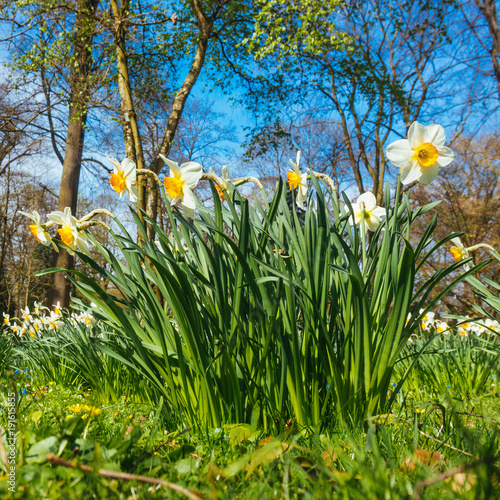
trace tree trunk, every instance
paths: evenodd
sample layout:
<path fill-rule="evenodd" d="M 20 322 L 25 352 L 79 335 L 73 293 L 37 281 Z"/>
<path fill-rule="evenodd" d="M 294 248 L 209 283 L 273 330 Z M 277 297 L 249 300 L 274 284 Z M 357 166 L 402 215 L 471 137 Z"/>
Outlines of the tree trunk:
<path fill-rule="evenodd" d="M 0 253 L 0 309 L 4 310 L 4 311 L 9 314 L 10 295 L 5 274 L 4 264 L 6 255 L 8 235 L 8 213 L 10 198 L 10 183 L 11 179 L 10 172 L 10 162 L 7 166 L 6 181 L 6 186 L 5 207 L 0 214 L 1 218 L 0 223 L 0 228 L 2 228 L 1 234 Z"/>
<path fill-rule="evenodd" d="M 128 17 L 130 10 L 130 0 L 124 0 L 120 9 L 117 0 L 111 0 L 111 4 L 114 24 L 114 38 L 117 54 L 117 79 L 120 98 L 121 120 L 127 157 L 135 162 L 138 169 L 145 169 L 141 137 L 137 121 L 129 77 L 128 66 L 128 58 L 126 50 L 126 39 L 128 28 Z M 147 179 L 142 175 L 137 180 L 138 187 L 139 207 L 144 206 L 144 201 L 146 185 L 145 183 Z M 141 241 L 141 233 L 138 229 L 137 234 L 138 241 Z M 143 217 L 143 213 L 139 210 L 139 218 L 144 222 Z"/>
<path fill-rule="evenodd" d="M 200 33 L 193 62 L 187 75 L 173 102 L 172 110 L 169 117 L 159 150 L 160 153 L 168 157 L 187 99 L 201 72 L 205 59 L 209 41 L 213 27 L 213 18 L 208 18 L 198 0 L 191 0 L 192 9 L 197 21 L 198 28 Z M 143 207 L 150 218 L 155 221 L 157 217 L 158 197 L 158 189 L 152 189 L 152 179 L 148 177 L 148 185 L 146 190 L 145 203 Z M 149 167 L 152 170 L 158 175 L 164 164 L 160 158 L 156 158 Z M 148 226 L 147 231 L 149 241 L 154 241 L 154 234 L 152 226 Z"/>
<path fill-rule="evenodd" d="M 61 183 L 59 195 L 58 210 L 63 211 L 65 207 L 70 207 L 72 214 L 76 216 L 78 189 L 81 167 L 87 113 L 92 75 L 92 44 L 95 31 L 95 11 L 99 0 L 77 0 L 77 7 L 74 54 L 71 60 L 73 69 L 71 81 L 68 125 Z M 62 307 L 67 307 L 69 303 L 70 284 L 66 279 L 64 273 L 55 273 L 54 278 L 54 287 L 52 297 L 52 304 L 59 302 Z M 66 251 L 61 249 L 55 259 L 55 266 L 70 270 L 74 268 L 74 257 L 69 255 Z"/>
<path fill-rule="evenodd" d="M 117 49 L 118 84 L 120 96 L 122 121 L 127 156 L 134 154 L 138 168 L 148 168 L 158 175 L 164 165 L 161 159 L 157 158 L 148 167 L 144 167 L 142 144 L 134 109 L 132 93 L 128 73 L 128 62 L 126 52 L 127 16 L 130 11 L 129 6 L 129 0 L 124 0 L 121 10 L 116 0 L 110 0 L 113 13 L 115 41 Z M 201 72 L 204 63 L 210 37 L 212 32 L 214 19 L 207 16 L 199 0 L 191 0 L 192 11 L 196 18 L 199 33 L 199 37 L 194 58 L 189 71 L 179 91 L 176 95 L 159 150 L 161 154 L 168 156 L 179 124 L 186 101 Z M 158 191 L 155 181 L 149 176 L 141 175 L 137 181 L 138 186 L 139 206 L 153 221 L 157 221 Z M 153 226 L 147 225 L 147 233 L 149 241 L 153 241 L 155 237 Z"/>

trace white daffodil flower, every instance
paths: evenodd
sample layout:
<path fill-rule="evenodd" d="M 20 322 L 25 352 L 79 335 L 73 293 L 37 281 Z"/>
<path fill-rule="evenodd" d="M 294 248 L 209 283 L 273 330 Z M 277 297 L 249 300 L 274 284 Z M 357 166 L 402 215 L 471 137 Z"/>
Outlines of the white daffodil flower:
<path fill-rule="evenodd" d="M 90 314 L 86 312 L 81 312 L 81 313 L 77 318 L 78 321 L 88 327 L 92 326 L 94 322 L 94 317 Z"/>
<path fill-rule="evenodd" d="M 413 122 L 408 131 L 408 138 L 395 141 L 387 147 L 386 152 L 387 157 L 392 163 L 400 168 L 401 178 L 402 184 L 407 185 L 417 180 L 424 184 L 430 184 L 437 176 L 440 168 L 448 165 L 454 159 L 454 154 L 450 148 L 444 146 L 445 138 L 444 130 L 442 126 L 435 124 L 424 126 L 417 122 Z"/>
<path fill-rule="evenodd" d="M 422 317 L 421 324 L 422 329 L 428 330 L 432 328 L 435 324 L 435 320 L 434 319 L 435 313 L 433 312 L 428 312 Z M 424 309 L 419 309 L 419 314 L 423 313 Z"/>
<path fill-rule="evenodd" d="M 136 165 L 132 160 L 125 158 L 121 163 L 116 159 L 107 155 L 106 156 L 113 165 L 115 171 L 110 176 L 110 183 L 114 190 L 122 197 L 126 191 L 132 203 L 138 203 L 138 193 L 136 185 Z"/>
<path fill-rule="evenodd" d="M 232 184 L 230 178 L 228 167 L 225 165 L 221 167 L 221 172 L 223 181 L 222 183 L 226 192 L 227 192 L 230 197 L 231 195 L 229 188 Z M 215 188 L 217 191 L 222 201 L 226 201 L 225 193 L 223 189 L 219 185 L 215 184 Z M 218 177 L 214 170 L 210 166 L 209 171 L 210 174 Z"/>
<path fill-rule="evenodd" d="M 50 330 L 57 330 L 64 325 L 64 323 L 61 318 L 61 315 L 54 311 L 50 311 L 50 318 L 48 318 L 49 331 Z"/>
<path fill-rule="evenodd" d="M 472 324 L 470 330 L 473 333 L 478 336 L 480 336 L 486 333 L 487 329 L 486 327 L 483 319 L 479 319 L 479 320 L 473 323 Z"/>
<path fill-rule="evenodd" d="M 62 226 L 58 231 L 62 242 L 69 246 L 68 253 L 73 256 L 78 247 L 83 254 L 90 255 L 90 252 L 86 235 L 78 230 L 76 218 L 71 215 L 71 209 L 67 206 L 63 212 L 59 211 L 53 212 L 47 216 L 49 220 Z"/>
<path fill-rule="evenodd" d="M 467 337 L 471 328 L 471 323 L 470 323 L 466 321 L 457 326 L 458 334 L 462 336 Z M 469 316 L 465 316 L 464 319 L 469 319 Z"/>
<path fill-rule="evenodd" d="M 203 173 L 202 166 L 196 162 L 186 162 L 180 166 L 175 162 L 166 158 L 160 154 L 160 157 L 170 169 L 170 176 L 164 178 L 164 185 L 168 195 L 171 199 L 171 206 L 175 205 L 180 200 L 185 217 L 194 217 L 195 203 L 195 199 L 193 191 L 196 187 Z"/>
<path fill-rule="evenodd" d="M 56 315 L 61 316 L 62 314 L 62 310 L 61 312 L 62 307 L 60 303 L 60 301 L 58 301 L 57 304 L 53 304 L 53 311 L 54 311 Z"/>
<path fill-rule="evenodd" d="M 290 163 L 292 167 L 287 173 L 287 177 L 289 184 L 290 191 L 298 188 L 298 192 L 296 198 L 296 203 L 299 208 L 303 209 L 305 203 L 307 199 L 307 192 L 308 188 L 307 181 L 307 173 L 301 173 L 299 166 L 301 154 L 302 152 L 298 151 L 296 157 L 296 162 L 290 159 Z"/>
<path fill-rule="evenodd" d="M 19 211 L 19 213 L 29 218 L 35 223 L 28 226 L 34 236 L 43 246 L 48 246 L 52 245 L 57 253 L 58 249 L 51 236 L 45 229 L 43 224 L 41 224 L 41 219 L 39 213 L 34 210 L 32 214 Z"/>
<path fill-rule="evenodd" d="M 434 325 L 436 333 L 441 334 L 447 335 L 450 333 L 449 330 L 449 326 L 446 322 L 438 320 L 436 320 Z"/>
<path fill-rule="evenodd" d="M 498 321 L 489 319 L 490 318 L 486 318 L 484 322 L 488 334 L 492 333 L 493 332 L 499 333 L 500 331 L 500 325 Z"/>
<path fill-rule="evenodd" d="M 39 315 L 41 315 L 42 311 L 48 311 L 50 310 L 41 303 L 36 301 L 34 303 L 34 312 Z"/>
<path fill-rule="evenodd" d="M 350 218 L 350 225 L 360 224 L 363 216 L 364 216 L 364 222 L 370 231 L 375 231 L 381 222 L 381 217 L 386 215 L 385 209 L 376 205 L 376 199 L 372 192 L 366 192 L 359 196 L 356 203 L 352 203 L 353 214 Z"/>
<path fill-rule="evenodd" d="M 28 324 L 32 322 L 33 319 L 29 308 L 27 305 L 25 309 L 21 308 L 20 310 L 21 316 L 21 320 L 22 318 L 23 322 Z"/>
<path fill-rule="evenodd" d="M 467 248 L 464 246 L 459 237 L 455 237 L 450 240 L 454 245 L 454 246 L 450 248 L 450 252 L 456 262 L 467 259 L 471 256 L 470 255 Z M 469 261 L 468 263 L 464 264 L 464 270 L 466 271 L 470 270 L 472 266 Z"/>

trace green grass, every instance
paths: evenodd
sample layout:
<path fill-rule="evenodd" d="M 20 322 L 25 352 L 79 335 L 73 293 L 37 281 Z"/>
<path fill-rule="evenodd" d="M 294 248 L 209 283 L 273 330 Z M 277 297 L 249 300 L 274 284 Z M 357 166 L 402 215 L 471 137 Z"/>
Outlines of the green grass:
<path fill-rule="evenodd" d="M 98 395 L 104 401 L 116 401 L 125 396 L 138 400 L 145 400 L 151 393 L 151 389 L 146 387 L 148 382 L 139 377 L 136 372 L 114 358 L 106 355 L 98 345 L 110 346 L 116 343 L 118 334 L 112 331 L 107 331 L 97 324 L 91 327 L 73 321 L 66 315 L 63 326 L 57 330 L 41 330 L 35 338 L 26 335 L 21 339 L 16 337 L 10 346 L 10 350 L 17 361 L 18 365 L 35 371 L 47 382 L 56 380 L 64 386 L 79 386 L 85 389 L 92 387 L 98 388 Z"/>
<path fill-rule="evenodd" d="M 415 391 L 424 389 L 427 393 L 436 395 L 448 392 L 460 395 L 464 398 L 469 399 L 479 394 L 487 393 L 500 381 L 500 343 L 498 337 L 494 335 L 479 337 L 473 334 L 465 338 L 453 332 L 447 335 L 437 335 L 430 340 L 424 337 L 416 338 L 413 342 L 409 343 L 402 355 L 402 361 L 397 363 L 394 376 L 396 381 L 403 376 L 420 352 L 425 348 L 424 352 L 417 359 L 405 382 L 404 389 Z"/>
<path fill-rule="evenodd" d="M 346 428 L 333 425 L 319 434 L 290 421 L 283 433 L 272 435 L 248 425 L 231 425 L 199 431 L 180 427 L 177 420 L 166 421 L 161 418 L 161 408 L 147 404 L 138 404 L 126 399 L 104 403 L 98 388 L 72 387 L 47 379 L 44 370 L 34 368 L 24 372 L 21 367 L 0 377 L 0 394 L 5 395 L 12 391 L 18 393 L 17 493 L 8 492 L 5 474 L 0 480 L 0 496 L 5 499 L 78 498 L 182 498 L 180 494 L 164 487 L 152 494 L 145 483 L 105 478 L 97 474 L 48 464 L 46 457 L 49 451 L 61 458 L 94 467 L 160 478 L 188 489 L 203 497 L 228 499 L 305 498 L 413 498 L 422 481 L 437 481 L 422 491 L 423 498 L 496 498 L 500 493 L 498 468 L 486 460 L 500 453 L 498 382 L 490 385 L 470 399 L 462 398 L 459 387 L 438 392 L 435 387 L 407 390 L 404 386 L 396 398 L 392 414 L 378 416 L 364 427 Z M 479 464 L 466 471 L 474 483 L 467 492 L 437 476 L 473 462 Z M 69 409 L 75 405 L 86 405 L 101 408 L 103 412 L 89 420 Z M 437 452 L 438 462 L 427 464 L 413 460 L 416 451 L 417 456 Z M 433 355 L 439 367 L 446 365 L 450 352 L 442 351 Z M 2 432 L 7 426 L 5 410 L 0 417 Z"/>

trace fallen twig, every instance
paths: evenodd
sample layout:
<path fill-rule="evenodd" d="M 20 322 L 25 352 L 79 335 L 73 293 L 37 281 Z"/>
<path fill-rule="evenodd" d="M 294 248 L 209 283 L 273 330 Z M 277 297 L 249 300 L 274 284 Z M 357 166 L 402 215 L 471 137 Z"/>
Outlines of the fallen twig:
<path fill-rule="evenodd" d="M 474 455 L 459 449 L 446 443 L 445 442 L 434 437 L 424 432 L 419 429 L 417 429 L 420 434 L 442 445 L 460 453 L 470 457 L 475 458 Z M 408 421 L 404 419 L 400 419 L 405 423 L 413 426 L 413 423 Z"/>
<path fill-rule="evenodd" d="M 99 475 L 116 479 L 131 480 L 164 486 L 181 493 L 193 500 L 202 500 L 204 498 L 176 484 L 152 477 L 129 474 L 130 473 L 119 472 L 102 469 L 98 470 Z M 56 465 L 72 468 L 79 469 L 86 472 L 94 472 L 92 467 L 81 464 L 77 466 L 72 462 L 68 460 L 63 460 L 51 453 L 47 455 L 47 460 Z"/>
<path fill-rule="evenodd" d="M 488 420 L 495 421 L 495 423 L 498 419 L 491 417 L 481 415 L 472 413 L 455 411 L 453 410 L 448 410 L 450 413 L 459 415 L 463 415 L 480 418 Z"/>

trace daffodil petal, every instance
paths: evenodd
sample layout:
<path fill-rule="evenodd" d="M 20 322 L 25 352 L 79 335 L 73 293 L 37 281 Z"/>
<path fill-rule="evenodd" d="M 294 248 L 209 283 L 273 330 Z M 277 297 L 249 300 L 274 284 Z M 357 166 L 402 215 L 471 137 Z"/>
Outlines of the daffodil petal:
<path fill-rule="evenodd" d="M 382 217 L 386 215 L 386 211 L 385 208 L 380 207 L 376 207 L 371 210 L 371 214 L 377 217 Z"/>
<path fill-rule="evenodd" d="M 136 186 L 135 185 L 131 185 L 127 190 L 129 197 L 130 201 L 135 204 L 136 203 L 138 202 L 138 191 Z"/>
<path fill-rule="evenodd" d="M 403 185 L 409 184 L 417 180 L 421 177 L 422 172 L 420 167 L 416 161 L 412 160 L 405 167 L 400 169 L 401 175 L 401 181 Z"/>
<path fill-rule="evenodd" d="M 305 191 L 301 188 L 300 187 L 297 193 L 296 202 L 296 203 L 299 208 L 303 209 L 304 207 L 304 205 L 307 200 L 307 189 L 305 189 Z"/>
<path fill-rule="evenodd" d="M 34 221 L 37 226 L 40 226 L 41 224 L 41 219 L 39 214 L 37 211 L 33 211 L 33 213 L 32 214 L 20 211 L 17 212 L 25 216 Z"/>
<path fill-rule="evenodd" d="M 195 211 L 193 208 L 186 206 L 183 204 L 182 203 L 183 212 L 184 216 L 190 218 L 194 218 L 195 212 Z"/>
<path fill-rule="evenodd" d="M 437 147 L 439 155 L 437 160 L 437 164 L 443 167 L 448 165 L 453 161 L 454 157 L 455 156 L 453 152 L 450 148 L 443 146 L 442 146 L 438 148 Z"/>
<path fill-rule="evenodd" d="M 361 207 L 361 203 L 364 203 L 365 210 L 371 211 L 376 205 L 376 199 L 372 192 L 366 192 L 362 194 L 357 198 L 357 205 Z"/>
<path fill-rule="evenodd" d="M 194 189 L 198 183 L 203 173 L 202 167 L 199 163 L 195 162 L 186 162 L 181 167 L 181 177 L 184 181 L 189 189 Z"/>
<path fill-rule="evenodd" d="M 89 246 L 87 242 L 86 237 L 82 237 L 81 233 L 77 239 L 77 244 L 81 252 L 85 254 L 86 255 L 90 255 L 90 251 Z"/>
<path fill-rule="evenodd" d="M 425 130 L 423 136 L 423 141 L 421 142 L 428 143 L 432 143 L 436 148 L 443 147 L 445 140 L 445 134 L 444 130 L 442 126 L 437 124 L 432 124 L 425 127 Z"/>
<path fill-rule="evenodd" d="M 131 160 L 127 158 L 126 158 L 122 161 L 121 168 L 126 178 L 131 180 L 132 184 L 136 182 L 136 163 Z"/>
<path fill-rule="evenodd" d="M 180 176 L 181 174 L 181 170 L 178 164 L 178 163 L 166 158 L 164 155 L 160 154 L 159 156 L 170 169 L 171 171 L 170 177 L 176 176 Z M 171 174 L 173 173 L 174 175 Z"/>
<path fill-rule="evenodd" d="M 373 212 L 372 212 L 370 217 L 366 222 L 368 229 L 373 232 L 377 229 L 381 222 L 381 219 L 373 214 Z"/>
<path fill-rule="evenodd" d="M 189 188 L 185 187 L 184 187 L 183 193 L 182 202 L 183 209 L 187 207 L 188 209 L 193 211 L 193 213 L 196 206 L 195 199 L 193 192 Z"/>
<path fill-rule="evenodd" d="M 64 216 L 63 212 L 57 211 L 47 214 L 47 218 L 51 221 L 62 226 L 65 222 Z"/>
<path fill-rule="evenodd" d="M 411 149 L 415 149 L 424 142 L 425 127 L 417 122 L 413 122 L 410 127 L 408 131 L 408 141 Z"/>
<path fill-rule="evenodd" d="M 389 160 L 395 165 L 401 168 L 408 162 L 410 157 L 412 156 L 413 152 L 407 139 L 402 139 L 394 142 L 389 145 L 386 149 L 386 155 Z"/>
<path fill-rule="evenodd" d="M 418 179 L 420 183 L 425 184 L 429 184 L 435 180 L 438 175 L 440 166 L 436 164 L 437 165 L 430 166 L 423 169 L 422 168 L 422 173 L 420 177 Z"/>
<path fill-rule="evenodd" d="M 115 158 L 110 156 L 106 153 L 105 154 L 108 160 L 109 161 L 111 162 L 114 168 L 114 173 L 117 174 L 120 170 L 121 172 L 121 166 L 119 161 Z"/>

